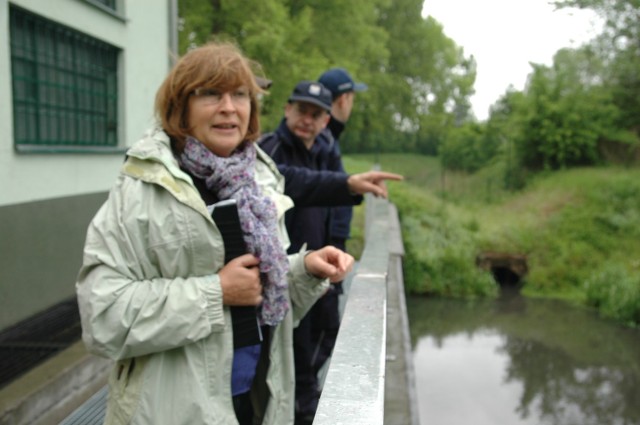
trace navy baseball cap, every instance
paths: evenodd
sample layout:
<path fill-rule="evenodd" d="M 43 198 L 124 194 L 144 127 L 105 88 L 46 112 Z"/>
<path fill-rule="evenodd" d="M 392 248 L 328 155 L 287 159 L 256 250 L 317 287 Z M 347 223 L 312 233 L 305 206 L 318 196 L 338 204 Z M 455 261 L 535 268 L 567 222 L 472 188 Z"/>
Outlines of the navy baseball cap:
<path fill-rule="evenodd" d="M 332 100 L 332 96 L 330 91 L 324 86 L 321 83 L 309 81 L 302 81 L 297 84 L 288 100 L 289 102 L 293 102 L 297 101 L 310 103 L 318 106 L 327 111 L 331 112 Z"/>
<path fill-rule="evenodd" d="M 368 88 L 367 84 L 363 83 L 356 83 L 347 71 L 342 68 L 332 68 L 321 75 L 318 81 L 331 91 L 333 98 L 335 98 L 344 93 L 352 91 L 358 92 L 367 90 Z"/>

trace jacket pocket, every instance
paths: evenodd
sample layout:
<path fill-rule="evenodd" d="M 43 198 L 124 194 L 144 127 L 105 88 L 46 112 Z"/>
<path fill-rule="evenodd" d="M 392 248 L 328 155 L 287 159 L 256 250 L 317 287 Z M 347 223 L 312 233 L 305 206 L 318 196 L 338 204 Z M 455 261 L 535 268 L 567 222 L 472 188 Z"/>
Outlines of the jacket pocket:
<path fill-rule="evenodd" d="M 107 410 L 104 424 L 129 424 L 138 405 L 140 397 L 143 380 L 143 371 L 149 356 L 143 356 L 117 361 L 109 377 L 109 391 L 107 403 Z"/>

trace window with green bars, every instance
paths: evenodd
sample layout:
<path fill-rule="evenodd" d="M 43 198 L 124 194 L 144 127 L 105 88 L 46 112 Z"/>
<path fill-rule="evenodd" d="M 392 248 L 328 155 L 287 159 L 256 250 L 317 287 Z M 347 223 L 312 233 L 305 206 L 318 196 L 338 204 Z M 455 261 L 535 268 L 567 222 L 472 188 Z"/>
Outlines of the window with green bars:
<path fill-rule="evenodd" d="M 117 68 L 119 49 L 82 33 L 11 5 L 10 12 L 10 35 L 13 96 L 14 138 L 17 151 L 75 151 L 116 148 L 118 144 L 118 87 Z"/>
<path fill-rule="evenodd" d="M 106 7 L 115 11 L 116 9 L 116 0 L 92 0 L 95 1 L 95 2 L 103 5 Z"/>

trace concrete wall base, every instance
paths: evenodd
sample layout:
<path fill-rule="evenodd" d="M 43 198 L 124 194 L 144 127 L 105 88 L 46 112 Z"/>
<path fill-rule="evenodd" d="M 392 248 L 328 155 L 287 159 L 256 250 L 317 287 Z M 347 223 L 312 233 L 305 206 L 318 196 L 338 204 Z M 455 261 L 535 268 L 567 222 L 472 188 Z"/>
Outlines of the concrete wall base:
<path fill-rule="evenodd" d="M 111 367 L 111 361 L 90 354 L 85 350 L 84 344 L 80 341 L 38 366 L 0 390 L 0 425 L 44 425 L 57 424 L 106 384 L 107 375 Z"/>

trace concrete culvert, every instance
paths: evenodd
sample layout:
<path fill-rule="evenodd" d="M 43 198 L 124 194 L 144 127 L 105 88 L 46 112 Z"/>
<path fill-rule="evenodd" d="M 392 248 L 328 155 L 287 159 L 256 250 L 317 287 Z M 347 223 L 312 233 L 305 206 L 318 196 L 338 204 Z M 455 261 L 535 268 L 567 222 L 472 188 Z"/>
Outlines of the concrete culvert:
<path fill-rule="evenodd" d="M 520 285 L 522 278 L 528 273 L 528 267 L 526 255 L 511 253 L 489 252 L 482 252 L 476 258 L 476 265 L 479 267 L 492 273 L 496 282 L 501 286 L 515 287 Z"/>

